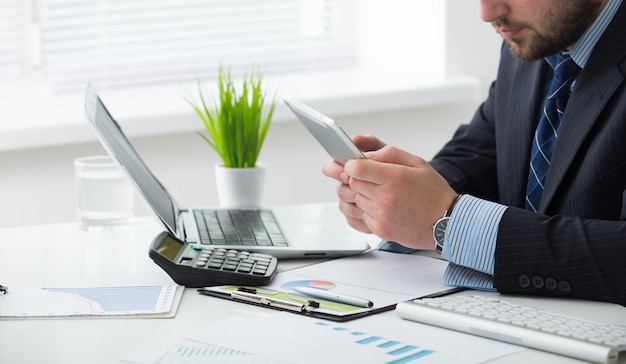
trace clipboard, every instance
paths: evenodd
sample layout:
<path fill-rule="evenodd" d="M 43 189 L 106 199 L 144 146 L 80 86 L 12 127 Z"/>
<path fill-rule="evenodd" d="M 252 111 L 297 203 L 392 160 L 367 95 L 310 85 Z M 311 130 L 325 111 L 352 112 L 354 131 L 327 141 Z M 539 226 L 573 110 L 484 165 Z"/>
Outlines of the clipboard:
<path fill-rule="evenodd" d="M 399 254 L 390 252 L 373 250 L 364 254 L 332 260 L 278 273 L 269 285 L 260 287 L 229 285 L 206 287 L 197 290 L 200 294 L 332 321 L 342 322 L 394 309 L 398 302 L 419 298 L 446 294 L 460 290 L 443 285 L 442 278 L 448 263 L 444 260 L 417 254 Z M 298 293 L 296 287 L 312 287 L 351 296 L 366 298 L 374 303 L 371 307 L 362 307 Z"/>
<path fill-rule="evenodd" d="M 383 307 L 371 308 L 350 307 L 350 313 L 342 312 L 332 312 L 332 305 L 339 305 L 344 306 L 344 304 L 312 298 L 301 297 L 305 302 L 295 300 L 284 292 L 273 291 L 263 288 L 236 286 L 218 286 L 198 289 L 199 293 L 204 295 L 227 299 L 272 309 L 338 322 L 343 322 L 370 315 L 395 309 L 395 304 Z"/>

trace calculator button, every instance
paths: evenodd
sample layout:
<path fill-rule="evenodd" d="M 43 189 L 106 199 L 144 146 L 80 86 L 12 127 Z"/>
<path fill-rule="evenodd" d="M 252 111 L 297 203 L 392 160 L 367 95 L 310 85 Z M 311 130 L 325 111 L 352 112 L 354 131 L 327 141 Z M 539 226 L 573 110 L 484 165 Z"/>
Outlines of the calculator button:
<path fill-rule="evenodd" d="M 271 261 L 271 257 L 269 257 L 261 255 L 254 255 L 250 258 L 257 260 L 258 261 L 266 262 L 270 262 Z"/>
<path fill-rule="evenodd" d="M 256 268 L 251 272 L 255 275 L 264 275 L 266 271 L 266 269 L 264 268 L 257 267 L 259 268 Z"/>
<path fill-rule="evenodd" d="M 207 268 L 213 269 L 217 269 L 219 270 L 222 266 L 221 262 L 209 262 L 207 266 Z"/>
<path fill-rule="evenodd" d="M 240 267 L 236 270 L 239 272 L 244 273 L 250 273 L 252 271 L 252 267 L 250 266 L 238 266 Z"/>

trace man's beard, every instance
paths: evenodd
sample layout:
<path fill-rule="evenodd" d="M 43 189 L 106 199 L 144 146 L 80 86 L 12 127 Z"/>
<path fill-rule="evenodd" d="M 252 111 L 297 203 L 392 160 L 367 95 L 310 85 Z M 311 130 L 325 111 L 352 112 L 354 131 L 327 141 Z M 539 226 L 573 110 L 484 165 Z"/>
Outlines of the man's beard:
<path fill-rule="evenodd" d="M 526 61 L 536 60 L 564 50 L 573 45 L 582 35 L 601 11 L 600 4 L 600 0 L 596 1 L 578 0 L 569 0 L 558 7 L 546 13 L 542 19 L 544 24 L 552 24 L 542 29 L 550 29 L 550 33 L 541 34 L 541 29 L 534 28 L 529 24 L 521 24 L 509 23 L 507 18 L 496 19 L 493 23 L 494 27 L 517 28 L 523 27 L 532 32 L 527 38 L 521 39 L 514 39 L 504 38 L 511 52 L 515 56 Z"/>

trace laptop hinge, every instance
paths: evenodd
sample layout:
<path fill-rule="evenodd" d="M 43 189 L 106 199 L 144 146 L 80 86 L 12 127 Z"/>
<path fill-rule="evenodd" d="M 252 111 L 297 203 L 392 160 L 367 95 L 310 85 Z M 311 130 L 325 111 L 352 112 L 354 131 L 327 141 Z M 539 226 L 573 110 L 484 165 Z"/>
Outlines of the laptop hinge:
<path fill-rule="evenodd" d="M 196 225 L 195 220 L 191 211 L 186 210 L 184 211 L 180 211 L 178 222 L 178 230 L 179 234 L 183 237 L 185 242 L 196 243 L 198 242 L 198 233 Z"/>

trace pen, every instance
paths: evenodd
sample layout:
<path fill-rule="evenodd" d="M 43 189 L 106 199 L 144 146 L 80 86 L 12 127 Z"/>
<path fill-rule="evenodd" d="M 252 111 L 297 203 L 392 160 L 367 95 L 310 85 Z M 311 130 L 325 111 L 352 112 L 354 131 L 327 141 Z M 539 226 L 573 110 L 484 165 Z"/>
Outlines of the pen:
<path fill-rule="evenodd" d="M 0 285 L 0 294 L 4 295 L 5 294 L 7 293 L 8 289 L 8 287 L 6 286 Z"/>
<path fill-rule="evenodd" d="M 293 287 L 293 291 L 317 298 L 330 300 L 336 302 L 360 307 L 364 307 L 368 308 L 373 306 L 373 302 L 370 300 L 362 298 L 338 294 L 327 290 L 309 287 Z"/>
<path fill-rule="evenodd" d="M 291 302 L 274 298 L 266 297 L 251 292 L 247 290 L 239 290 L 231 292 L 231 297 L 237 299 L 250 302 L 257 303 L 262 305 L 281 308 L 289 310 L 303 312 L 308 306 L 308 304 L 304 304 Z"/>

